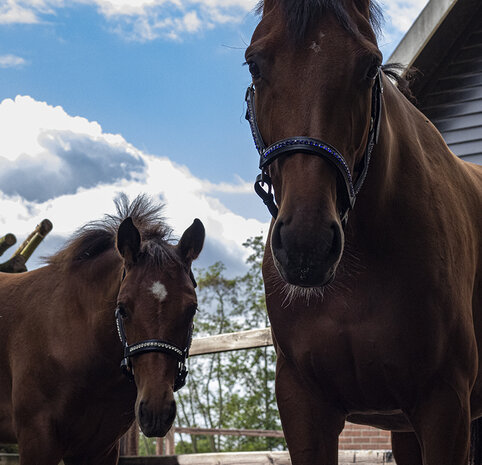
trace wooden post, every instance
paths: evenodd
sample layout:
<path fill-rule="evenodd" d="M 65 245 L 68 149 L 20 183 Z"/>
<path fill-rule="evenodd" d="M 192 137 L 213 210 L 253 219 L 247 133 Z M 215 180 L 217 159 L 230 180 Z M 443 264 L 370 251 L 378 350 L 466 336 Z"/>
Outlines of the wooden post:
<path fill-rule="evenodd" d="M 165 443 L 165 455 L 175 455 L 175 438 L 174 440 L 175 432 L 175 427 L 173 426 L 166 435 L 164 439 Z"/>
<path fill-rule="evenodd" d="M 23 256 L 26 262 L 38 246 L 45 237 L 52 229 L 52 223 L 47 219 L 41 220 L 41 222 L 16 251 L 13 256 L 19 255 Z"/>
<path fill-rule="evenodd" d="M 20 255 L 16 255 L 0 265 L 0 272 L 13 273 L 18 273 L 27 271 L 25 263 L 25 258 Z"/>
<path fill-rule="evenodd" d="M 120 440 L 120 456 L 138 456 L 138 445 L 139 435 L 138 426 L 135 420 L 129 429 Z"/>
<path fill-rule="evenodd" d="M 9 260 L 4 263 L 0 264 L 0 271 L 4 272 L 15 273 L 23 272 L 27 271 L 26 262 L 44 238 L 52 229 L 52 224 L 48 219 L 44 219 L 27 238 L 15 252 Z M 4 244 L 3 239 L 11 241 L 11 237 L 7 239 L 7 236 L 13 236 L 15 244 L 16 240 L 15 237 L 10 234 L 0 240 L 0 251 Z"/>
<path fill-rule="evenodd" d="M 157 438 L 156 443 L 156 455 L 162 456 L 169 455 L 175 455 L 175 443 L 174 439 L 175 431 L 174 425 L 169 431 L 164 438 Z"/>
<path fill-rule="evenodd" d="M 13 234 L 9 233 L 4 236 L 0 238 L 0 256 L 4 254 L 7 249 L 12 246 L 16 243 L 16 238 Z"/>

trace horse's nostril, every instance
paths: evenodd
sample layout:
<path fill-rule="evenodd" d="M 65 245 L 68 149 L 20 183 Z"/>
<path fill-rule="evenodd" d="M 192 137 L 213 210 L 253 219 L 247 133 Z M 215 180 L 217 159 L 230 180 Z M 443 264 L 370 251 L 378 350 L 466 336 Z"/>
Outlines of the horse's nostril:
<path fill-rule="evenodd" d="M 340 227 L 338 223 L 334 222 L 331 227 L 332 238 L 331 241 L 331 247 L 326 257 L 330 260 L 331 259 L 336 260 L 339 256 L 341 252 L 342 248 L 342 235 Z"/>
<path fill-rule="evenodd" d="M 273 249 L 278 250 L 282 249 L 282 247 L 281 230 L 283 226 L 283 222 L 279 220 L 275 223 L 275 225 L 272 232 L 271 240 L 271 244 L 273 248 Z"/>

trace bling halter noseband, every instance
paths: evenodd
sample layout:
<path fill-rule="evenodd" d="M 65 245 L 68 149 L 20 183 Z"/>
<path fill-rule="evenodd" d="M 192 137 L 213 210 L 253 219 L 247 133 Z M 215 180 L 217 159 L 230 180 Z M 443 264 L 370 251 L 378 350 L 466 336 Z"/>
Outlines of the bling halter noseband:
<path fill-rule="evenodd" d="M 346 224 L 349 211 L 353 208 L 358 194 L 366 177 L 373 148 L 378 140 L 380 125 L 380 118 L 382 107 L 382 96 L 383 90 L 381 66 L 373 79 L 371 106 L 371 121 L 367 144 L 363 158 L 360 163 L 360 173 L 355 183 L 346 160 L 338 150 L 322 140 L 304 136 L 287 138 L 276 142 L 266 147 L 258 127 L 254 104 L 255 94 L 255 89 L 253 84 L 247 88 L 245 99 L 247 105 L 246 118 L 249 123 L 256 148 L 260 156 L 259 167 L 262 173 L 257 176 L 254 187 L 255 191 L 262 199 L 272 216 L 276 219 L 278 212 L 278 207 L 275 203 L 272 188 L 272 182 L 266 168 L 280 156 L 295 153 L 305 153 L 322 157 L 335 167 L 345 187 L 339 212 L 342 224 Z"/>
<path fill-rule="evenodd" d="M 121 362 L 120 366 L 123 372 L 129 379 L 134 380 L 131 357 L 150 352 L 163 352 L 176 358 L 178 363 L 176 378 L 174 384 L 174 393 L 185 385 L 188 372 L 186 367 L 186 363 L 191 345 L 194 325 L 192 321 L 188 333 L 187 344 L 183 350 L 176 345 L 159 339 L 151 339 L 145 340 L 129 345 L 127 341 L 123 320 L 126 315 L 125 311 L 122 307 L 118 306 L 115 311 L 115 317 L 118 334 L 124 350 L 124 356 Z M 196 282 L 191 271 L 190 276 L 194 286 L 196 288 Z M 122 280 L 125 276 L 125 270 L 122 278 Z"/>
<path fill-rule="evenodd" d="M 128 378 L 133 379 L 132 362 L 130 357 L 149 352 L 161 352 L 175 357 L 178 362 L 178 366 L 177 373 L 174 385 L 174 393 L 182 388 L 185 384 L 188 371 L 186 367 L 186 361 L 188 357 L 190 347 L 192 340 L 193 325 L 191 324 L 188 335 L 188 342 L 185 348 L 182 349 L 175 345 L 158 339 L 153 339 L 145 340 L 129 345 L 126 337 L 123 320 L 125 313 L 119 306 L 115 312 L 116 323 L 119 336 L 124 349 L 124 357 L 121 362 L 120 366 L 123 372 Z"/>

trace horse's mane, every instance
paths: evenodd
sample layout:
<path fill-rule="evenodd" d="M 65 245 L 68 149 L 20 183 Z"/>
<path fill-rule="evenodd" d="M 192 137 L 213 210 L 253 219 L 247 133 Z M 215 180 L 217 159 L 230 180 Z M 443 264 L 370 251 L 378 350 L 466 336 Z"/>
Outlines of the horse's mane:
<path fill-rule="evenodd" d="M 126 195 L 122 194 L 115 200 L 117 215 L 107 215 L 101 220 L 89 222 L 78 230 L 68 241 L 61 250 L 49 257 L 45 258 L 47 264 L 65 267 L 91 260 L 106 251 L 115 248 L 116 238 L 118 227 L 125 218 L 131 217 L 142 238 L 142 253 L 154 259 L 159 265 L 166 261 L 177 261 L 171 247 L 167 247 L 172 231 L 170 227 L 166 225 L 161 213 L 163 204 L 155 204 L 145 195 L 138 196 L 130 203 Z"/>
<path fill-rule="evenodd" d="M 392 79 L 400 91 L 408 100 L 414 104 L 416 104 L 417 100 L 410 87 L 412 80 L 417 76 L 418 70 L 415 68 L 406 69 L 402 64 L 398 63 L 387 63 L 382 66 L 382 69 L 385 75 Z"/>
<path fill-rule="evenodd" d="M 345 2 L 338 0 L 268 0 L 272 3 L 278 4 L 283 10 L 287 19 L 289 29 L 294 40 L 299 41 L 305 36 L 308 29 L 320 16 L 328 11 L 334 14 L 342 26 L 355 35 L 359 34 L 357 29 L 345 7 Z M 370 19 L 371 26 L 377 35 L 380 31 L 383 20 L 382 12 L 378 4 L 373 0 L 364 0 L 369 3 Z M 261 14 L 264 8 L 265 0 L 260 0 L 256 8 L 257 13 Z"/>

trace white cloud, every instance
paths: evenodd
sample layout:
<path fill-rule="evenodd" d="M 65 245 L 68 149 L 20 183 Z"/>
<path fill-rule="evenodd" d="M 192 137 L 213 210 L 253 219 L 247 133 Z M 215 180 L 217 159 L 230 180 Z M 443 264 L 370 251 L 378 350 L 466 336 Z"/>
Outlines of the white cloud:
<path fill-rule="evenodd" d="M 385 15 L 390 21 L 393 27 L 404 34 L 408 30 L 422 10 L 428 2 L 428 0 L 385 0 L 383 3 L 383 8 Z"/>
<path fill-rule="evenodd" d="M 210 261 L 220 260 L 242 263 L 246 253 L 241 245 L 247 238 L 267 231 L 268 225 L 252 218 L 245 218 L 232 212 L 218 199 L 226 194 L 245 195 L 248 201 L 253 195 L 251 185 L 240 179 L 234 184 L 215 184 L 195 177 L 186 167 L 177 165 L 168 158 L 145 154 L 127 142 L 122 136 L 104 133 L 98 123 L 69 115 L 60 107 L 54 107 L 27 96 L 7 99 L 0 103 L 0 234 L 11 232 L 20 238 L 27 235 L 43 218 L 49 218 L 54 224 L 53 234 L 65 238 L 83 224 L 114 211 L 113 197 L 124 191 L 131 199 L 141 193 L 146 193 L 155 199 L 166 202 L 165 215 L 178 237 L 195 217 L 201 218 L 206 227 L 211 253 L 217 254 Z"/>
<path fill-rule="evenodd" d="M 88 188 L 122 179 L 130 180 L 142 176 L 145 169 L 145 163 L 140 154 L 119 135 L 103 134 L 99 124 L 79 117 L 71 117 L 60 107 L 53 107 L 28 97 L 17 96 L 15 100 L 5 99 L 0 105 L 0 133 L 2 140 L 0 144 L 0 187 L 5 195 L 19 195 L 27 201 L 40 202 L 54 198 L 62 194 L 73 194 L 82 188 Z"/>
<path fill-rule="evenodd" d="M 382 4 L 382 8 L 386 19 L 390 24 L 390 26 L 400 33 L 405 33 L 410 27 L 428 2 L 430 0 L 385 0 Z"/>
<path fill-rule="evenodd" d="M 27 63 L 25 59 L 21 57 L 15 55 L 9 54 L 5 55 L 0 55 L 0 68 L 16 68 L 24 66 Z"/>
<path fill-rule="evenodd" d="M 0 23 L 37 23 L 42 22 L 44 16 L 54 14 L 57 9 L 80 4 L 86 4 L 94 6 L 107 20 L 111 24 L 112 28 L 124 37 L 136 40 L 151 40 L 161 37 L 179 40 L 184 34 L 193 34 L 213 27 L 217 24 L 232 23 L 240 22 L 249 11 L 253 9 L 258 0 L 73 0 L 69 3 L 62 0 L 6 0 L 5 4 L 0 7 Z"/>
<path fill-rule="evenodd" d="M 127 39 L 146 41 L 161 37 L 178 40 L 187 35 L 196 33 L 226 23 L 236 23 L 242 21 L 246 14 L 256 6 L 258 0 L 73 0 L 69 2 L 62 0 L 5 0 L 0 7 L 0 23 L 37 23 L 42 21 L 45 15 L 53 15 L 57 9 L 69 7 L 79 4 L 90 5 L 97 8 L 100 14 L 104 16 L 114 30 Z M 390 40 L 407 31 L 428 0 L 382 0 L 381 5 L 389 26 L 385 28 L 385 36 Z"/>

